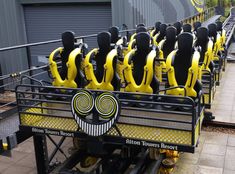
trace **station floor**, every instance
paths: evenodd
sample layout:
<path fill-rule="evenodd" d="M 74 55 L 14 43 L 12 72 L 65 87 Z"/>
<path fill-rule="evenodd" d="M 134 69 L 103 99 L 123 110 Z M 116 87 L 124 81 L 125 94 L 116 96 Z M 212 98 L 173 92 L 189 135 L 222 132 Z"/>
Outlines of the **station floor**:
<path fill-rule="evenodd" d="M 216 121 L 226 122 L 235 123 L 235 75 L 235 63 L 228 63 L 226 67 L 226 72 L 223 72 L 221 81 L 220 85 L 216 87 L 216 91 L 215 98 L 212 104 L 212 108 L 211 109 Z"/>

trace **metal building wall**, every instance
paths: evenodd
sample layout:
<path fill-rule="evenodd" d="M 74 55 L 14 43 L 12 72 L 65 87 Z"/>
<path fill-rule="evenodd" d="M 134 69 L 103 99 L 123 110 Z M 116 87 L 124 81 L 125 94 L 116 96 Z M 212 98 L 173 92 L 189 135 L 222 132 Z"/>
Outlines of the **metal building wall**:
<path fill-rule="evenodd" d="M 133 28 L 136 24 L 140 23 L 144 23 L 148 26 L 153 26 L 156 21 L 162 21 L 160 22 L 170 23 L 175 22 L 182 19 L 190 16 L 196 13 L 197 13 L 196 7 L 195 9 L 190 0 L 112 0 L 112 15 L 113 24 L 115 25 L 122 26 L 122 24 L 126 24 L 129 28 Z"/>
<path fill-rule="evenodd" d="M 86 2 L 106 2 L 111 1 L 112 7 L 112 24 L 120 26 L 125 23 L 129 28 L 133 28 L 136 24 L 140 23 L 144 23 L 148 26 L 153 26 L 156 21 L 168 22 L 174 22 L 181 19 L 192 15 L 196 13 L 196 9 L 192 5 L 190 0 L 0 0 L 0 19 L 1 23 L 0 28 L 0 48 L 15 45 L 27 43 L 25 28 L 23 11 L 22 4 L 45 3 L 43 4 L 52 3 L 63 3 Z M 4 52 L 0 53 L 0 63 L 2 67 L 3 74 L 14 72 L 27 68 L 27 62 L 25 54 L 25 50 L 18 50 L 16 51 Z"/>
<path fill-rule="evenodd" d="M 0 19 L 1 23 L 0 28 L 0 48 L 4 47 L 13 46 L 25 43 L 26 40 L 23 22 L 22 9 L 17 0 L 1 0 L 0 3 Z M 3 52 L 0 52 L 0 62 L 2 70 L 2 74 L 5 74 L 14 72 L 22 70 L 26 68 L 27 68 L 27 60 L 25 54 L 25 50 L 23 49 L 24 50 L 19 50 Z"/>

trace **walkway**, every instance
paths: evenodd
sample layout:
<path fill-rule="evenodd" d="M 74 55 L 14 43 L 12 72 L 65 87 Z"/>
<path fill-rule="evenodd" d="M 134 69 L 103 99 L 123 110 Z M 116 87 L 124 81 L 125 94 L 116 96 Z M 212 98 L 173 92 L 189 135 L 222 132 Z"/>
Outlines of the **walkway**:
<path fill-rule="evenodd" d="M 200 138 L 200 142 L 199 146 L 196 150 L 196 154 L 192 154 L 186 153 L 181 155 L 179 160 L 172 174 L 235 174 L 235 135 L 218 133 L 209 132 L 205 132 L 203 131 Z"/>

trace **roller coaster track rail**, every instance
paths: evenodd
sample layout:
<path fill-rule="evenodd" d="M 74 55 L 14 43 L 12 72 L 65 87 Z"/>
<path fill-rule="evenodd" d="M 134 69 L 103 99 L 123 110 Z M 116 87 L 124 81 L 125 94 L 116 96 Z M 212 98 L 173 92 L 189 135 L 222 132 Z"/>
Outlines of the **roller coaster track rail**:
<path fill-rule="evenodd" d="M 226 43 L 227 49 L 230 44 L 231 43 L 235 28 L 235 7 L 232 7 L 230 11 L 230 14 L 228 18 L 224 21 L 223 25 L 223 29 L 226 30 L 226 39 L 227 37 Z"/>

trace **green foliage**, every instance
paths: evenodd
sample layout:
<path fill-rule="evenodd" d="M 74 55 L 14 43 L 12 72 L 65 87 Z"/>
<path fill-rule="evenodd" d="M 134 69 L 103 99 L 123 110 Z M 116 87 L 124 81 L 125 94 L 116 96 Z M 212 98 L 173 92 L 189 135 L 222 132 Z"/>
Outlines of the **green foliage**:
<path fill-rule="evenodd" d="M 222 3 L 223 1 L 223 6 L 226 7 L 230 7 L 233 0 L 223 0 Z"/>
<path fill-rule="evenodd" d="M 219 3 L 224 7 L 228 7 L 235 6 L 235 0 L 205 0 L 205 1 L 207 8 L 213 7 L 219 5 Z"/>
<path fill-rule="evenodd" d="M 205 0 L 207 8 L 213 7 L 218 5 L 218 0 Z"/>

